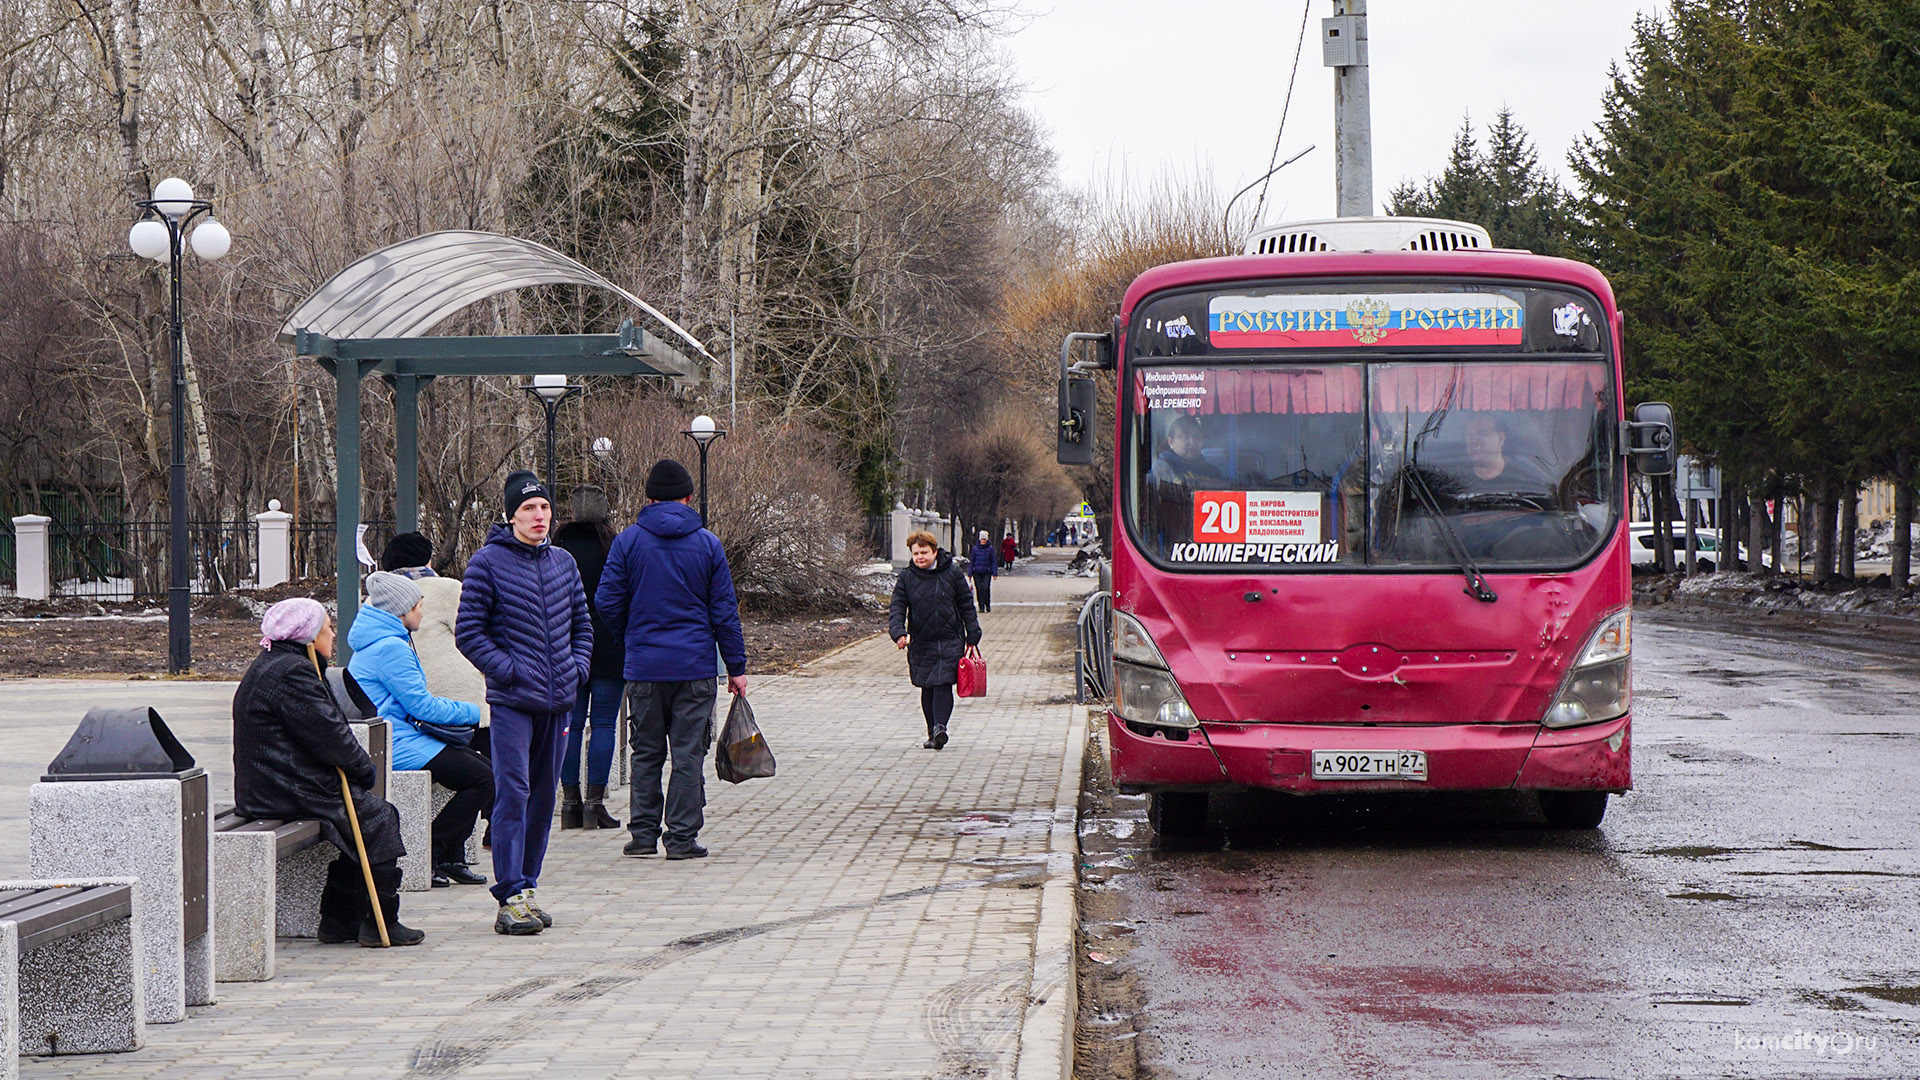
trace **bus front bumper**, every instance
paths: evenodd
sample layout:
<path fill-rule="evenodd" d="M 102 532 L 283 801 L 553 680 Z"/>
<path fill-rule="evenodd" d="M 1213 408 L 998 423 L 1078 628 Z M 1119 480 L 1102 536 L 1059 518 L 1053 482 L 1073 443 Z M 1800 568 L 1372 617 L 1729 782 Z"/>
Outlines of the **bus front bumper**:
<path fill-rule="evenodd" d="M 1263 788 L 1302 794 L 1440 790 L 1594 790 L 1623 792 L 1630 788 L 1630 717 L 1559 731 L 1536 724 L 1508 724 L 1375 726 L 1205 723 L 1182 742 L 1160 733 L 1145 736 L 1108 713 L 1108 732 L 1114 783 L 1123 791 L 1198 790 L 1227 787 Z M 1424 781 L 1373 779 L 1314 780 L 1310 772 L 1314 750 L 1372 750 L 1423 751 L 1427 757 L 1428 778 Z"/>

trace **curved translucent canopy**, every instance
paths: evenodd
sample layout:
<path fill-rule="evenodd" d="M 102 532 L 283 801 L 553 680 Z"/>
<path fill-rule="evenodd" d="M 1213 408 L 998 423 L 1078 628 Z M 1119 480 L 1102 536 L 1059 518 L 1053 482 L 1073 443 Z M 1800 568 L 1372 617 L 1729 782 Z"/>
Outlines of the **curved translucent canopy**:
<path fill-rule="evenodd" d="M 544 284 L 569 284 L 596 287 L 617 294 L 670 329 L 703 356 L 710 355 L 691 334 L 645 302 L 579 262 L 533 241 L 479 231 L 447 230 L 423 234 L 370 253 L 340 271 L 294 309 L 282 326 L 278 339 L 290 343 L 299 329 L 319 333 L 335 339 L 396 338 L 424 336 L 449 316 L 480 300 L 515 289 Z"/>

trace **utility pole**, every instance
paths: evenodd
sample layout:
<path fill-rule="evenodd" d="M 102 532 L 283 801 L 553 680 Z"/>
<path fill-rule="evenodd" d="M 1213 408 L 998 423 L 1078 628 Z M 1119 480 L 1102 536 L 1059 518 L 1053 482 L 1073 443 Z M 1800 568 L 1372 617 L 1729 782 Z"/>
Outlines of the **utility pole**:
<path fill-rule="evenodd" d="M 1337 216 L 1369 217 L 1375 213 L 1372 188 L 1368 38 L 1365 0 L 1334 0 L 1334 17 L 1322 19 L 1323 65 L 1335 69 L 1335 151 Z"/>

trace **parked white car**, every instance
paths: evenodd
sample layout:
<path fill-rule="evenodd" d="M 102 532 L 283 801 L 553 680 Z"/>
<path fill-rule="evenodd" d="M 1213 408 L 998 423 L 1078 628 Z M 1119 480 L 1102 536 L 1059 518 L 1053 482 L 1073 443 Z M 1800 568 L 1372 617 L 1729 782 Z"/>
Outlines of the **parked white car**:
<path fill-rule="evenodd" d="M 1654 522 L 1636 522 L 1629 525 L 1630 563 L 1637 568 L 1656 566 L 1658 560 Z M 1694 548 L 1696 569 L 1702 572 L 1713 572 L 1719 561 L 1717 531 L 1696 526 Z M 1670 527 L 1672 542 L 1672 552 L 1676 566 L 1684 562 L 1685 536 L 1685 522 L 1671 522 Z"/>

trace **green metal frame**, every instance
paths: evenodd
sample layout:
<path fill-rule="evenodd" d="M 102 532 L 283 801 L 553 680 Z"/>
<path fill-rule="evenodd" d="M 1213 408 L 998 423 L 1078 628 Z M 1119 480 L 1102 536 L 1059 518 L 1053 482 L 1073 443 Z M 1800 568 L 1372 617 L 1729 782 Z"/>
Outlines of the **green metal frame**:
<path fill-rule="evenodd" d="M 342 661 L 348 654 L 344 633 L 357 613 L 359 572 L 356 551 L 361 502 L 360 385 L 367 375 L 385 376 L 394 387 L 396 418 L 396 531 L 415 531 L 418 526 L 418 396 L 421 385 L 438 377 L 518 376 L 539 374 L 692 377 L 699 370 L 690 358 L 628 321 L 613 335 L 454 336 L 340 339 L 302 328 L 292 334 L 295 355 L 317 360 L 336 377 L 337 472 L 336 523 L 337 626 L 343 631 L 338 647 Z"/>

